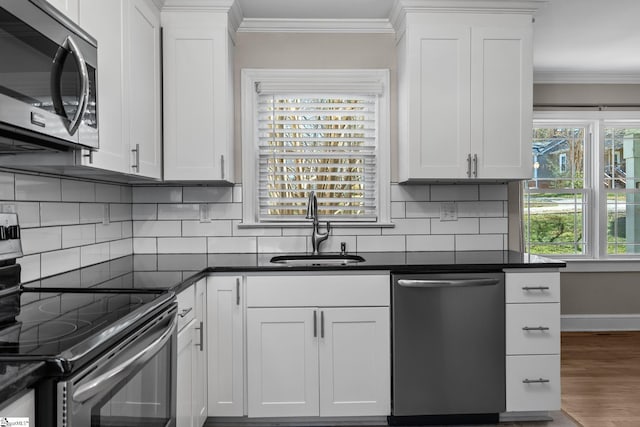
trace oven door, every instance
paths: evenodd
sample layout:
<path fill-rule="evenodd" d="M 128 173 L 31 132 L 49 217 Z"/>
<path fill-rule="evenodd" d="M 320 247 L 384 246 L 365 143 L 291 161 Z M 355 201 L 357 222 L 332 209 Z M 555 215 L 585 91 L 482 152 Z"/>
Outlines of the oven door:
<path fill-rule="evenodd" d="M 176 311 L 174 307 L 170 312 L 146 324 L 89 366 L 84 368 L 70 379 L 58 384 L 57 409 L 58 426 L 64 427 L 143 426 L 174 427 L 176 422 L 176 393 L 177 323 Z"/>

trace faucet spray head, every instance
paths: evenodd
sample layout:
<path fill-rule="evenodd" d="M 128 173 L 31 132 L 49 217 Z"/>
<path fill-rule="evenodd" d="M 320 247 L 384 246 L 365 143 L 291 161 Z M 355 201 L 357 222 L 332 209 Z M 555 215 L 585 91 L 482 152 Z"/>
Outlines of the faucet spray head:
<path fill-rule="evenodd" d="M 311 190 L 309 193 L 307 206 L 306 219 L 315 219 L 317 216 L 317 199 L 315 195 L 315 191 Z"/>

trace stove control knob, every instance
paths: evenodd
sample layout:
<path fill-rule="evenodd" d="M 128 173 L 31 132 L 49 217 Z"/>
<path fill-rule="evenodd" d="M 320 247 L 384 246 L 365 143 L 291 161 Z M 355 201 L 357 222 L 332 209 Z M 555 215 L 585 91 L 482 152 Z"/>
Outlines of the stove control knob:
<path fill-rule="evenodd" d="M 7 239 L 19 239 L 20 237 L 20 230 L 18 225 L 11 225 L 6 228 L 6 233 Z"/>

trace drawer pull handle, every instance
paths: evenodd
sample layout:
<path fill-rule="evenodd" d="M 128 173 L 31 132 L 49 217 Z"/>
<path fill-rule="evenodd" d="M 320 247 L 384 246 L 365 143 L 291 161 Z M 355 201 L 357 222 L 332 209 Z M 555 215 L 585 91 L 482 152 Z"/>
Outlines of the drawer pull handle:
<path fill-rule="evenodd" d="M 177 314 L 182 318 L 184 318 L 187 314 L 193 310 L 193 307 L 188 307 L 190 308 L 184 309 L 179 313 Z"/>
<path fill-rule="evenodd" d="M 525 378 L 522 382 L 525 384 L 542 383 L 548 383 L 551 381 L 548 379 L 541 378 L 537 379 L 529 379 Z"/>
<path fill-rule="evenodd" d="M 548 290 L 551 288 L 548 286 L 525 286 L 521 288 L 525 291 L 535 291 L 533 290 L 544 291 Z"/>
<path fill-rule="evenodd" d="M 240 279 L 238 278 L 236 278 L 236 305 L 239 306 L 240 304 Z"/>
<path fill-rule="evenodd" d="M 530 327 L 526 326 L 521 329 L 524 331 L 547 331 L 551 328 L 542 326 L 534 327 Z"/>

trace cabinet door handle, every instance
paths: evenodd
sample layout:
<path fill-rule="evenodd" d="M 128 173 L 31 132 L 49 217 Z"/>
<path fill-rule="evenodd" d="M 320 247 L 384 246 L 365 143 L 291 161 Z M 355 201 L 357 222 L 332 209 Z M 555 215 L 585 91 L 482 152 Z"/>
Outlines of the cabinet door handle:
<path fill-rule="evenodd" d="M 204 334 L 203 331 L 203 321 L 200 321 L 199 327 L 194 328 L 197 330 L 199 330 L 200 340 L 198 344 L 195 344 L 196 347 L 199 347 L 199 349 L 202 353 L 203 349 Z"/>
<path fill-rule="evenodd" d="M 468 154 L 467 159 L 467 177 L 470 178 L 471 178 L 471 172 L 472 168 L 471 167 L 471 154 Z"/>
<path fill-rule="evenodd" d="M 238 277 L 236 280 L 236 305 L 239 306 L 240 304 L 240 280 Z"/>
<path fill-rule="evenodd" d="M 138 174 L 140 171 L 140 145 L 136 144 L 134 149 L 130 150 L 135 154 L 135 163 L 131 166 Z"/>
<path fill-rule="evenodd" d="M 221 179 L 225 180 L 225 164 L 224 155 L 222 155 L 220 156 L 221 168 Z"/>
<path fill-rule="evenodd" d="M 93 164 L 93 150 L 87 150 L 86 149 L 87 153 L 84 153 L 84 149 L 83 152 L 82 157 L 87 158 L 89 163 L 89 164 Z"/>
<path fill-rule="evenodd" d="M 525 384 L 542 383 L 549 383 L 550 381 L 551 380 L 543 378 L 535 379 L 531 379 L 525 378 L 525 379 L 521 381 Z"/>
<path fill-rule="evenodd" d="M 193 310 L 193 307 L 189 307 L 189 308 L 184 309 L 179 313 L 177 314 L 182 318 L 184 318 L 187 314 Z"/>
<path fill-rule="evenodd" d="M 324 313 L 325 312 L 321 311 L 321 338 L 324 338 L 325 333 L 324 332 L 325 328 L 324 327 Z"/>
<path fill-rule="evenodd" d="M 548 286 L 525 286 L 521 289 L 525 291 L 531 291 L 536 290 L 543 291 L 548 290 L 551 288 Z"/>
<path fill-rule="evenodd" d="M 317 336 L 317 312 L 318 311 L 314 310 L 313 315 L 313 337 L 316 338 Z"/>
<path fill-rule="evenodd" d="M 524 331 L 547 331 L 551 328 L 542 326 L 534 327 L 530 327 L 526 326 L 521 329 Z"/>
<path fill-rule="evenodd" d="M 473 156 L 473 177 L 476 178 L 477 178 L 478 174 L 478 156 L 479 155 L 475 154 Z"/>

